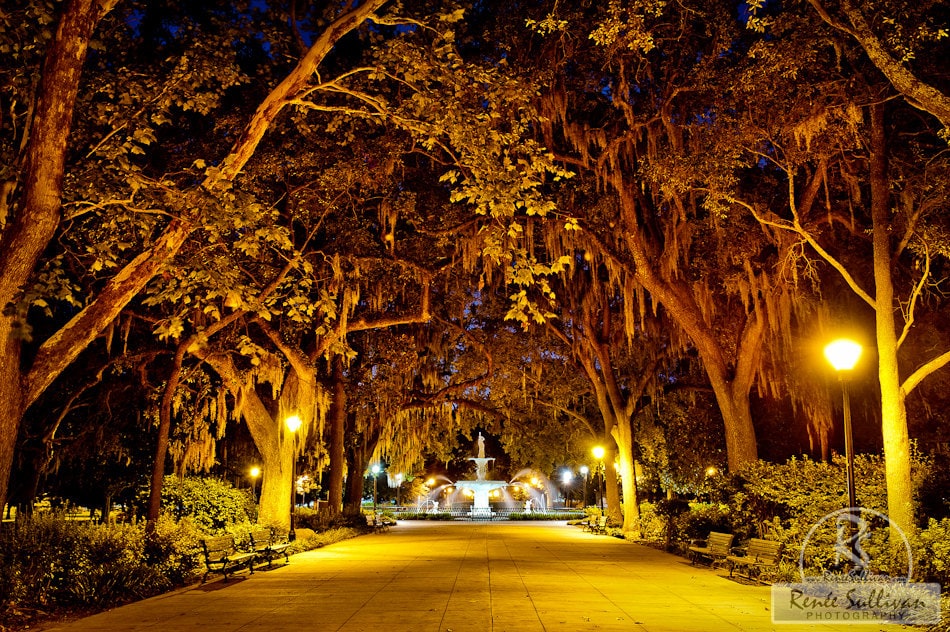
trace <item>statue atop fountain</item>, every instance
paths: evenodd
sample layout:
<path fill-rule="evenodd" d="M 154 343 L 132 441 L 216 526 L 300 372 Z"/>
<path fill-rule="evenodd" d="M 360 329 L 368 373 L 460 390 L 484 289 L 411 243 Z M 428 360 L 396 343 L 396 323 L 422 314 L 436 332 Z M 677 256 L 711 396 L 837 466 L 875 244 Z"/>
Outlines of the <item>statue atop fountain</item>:
<path fill-rule="evenodd" d="M 470 457 L 469 460 L 474 461 L 476 465 L 476 480 L 483 481 L 486 479 L 488 463 L 494 460 L 494 457 L 485 457 L 485 439 L 479 431 L 478 437 L 476 441 L 477 445 L 477 457 Z"/>

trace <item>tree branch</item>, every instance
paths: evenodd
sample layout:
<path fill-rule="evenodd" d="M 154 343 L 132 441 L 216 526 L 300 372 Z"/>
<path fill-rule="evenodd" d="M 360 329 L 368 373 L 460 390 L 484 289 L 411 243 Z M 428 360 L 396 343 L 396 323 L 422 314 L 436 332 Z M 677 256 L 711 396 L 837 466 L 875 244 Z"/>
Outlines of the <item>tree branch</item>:
<path fill-rule="evenodd" d="M 831 18 L 817 0 L 808 0 L 824 20 L 833 27 L 851 35 L 862 47 L 870 60 L 885 76 L 894 88 L 904 96 L 909 104 L 936 117 L 945 127 L 950 128 L 950 98 L 939 90 L 921 80 L 908 68 L 892 56 L 883 43 L 875 34 L 859 8 L 855 7 L 849 0 L 843 0 L 841 4 L 842 11 L 850 23 L 848 27 Z"/>
<path fill-rule="evenodd" d="M 913 389 L 917 387 L 921 381 L 950 362 L 950 351 L 947 351 L 942 354 L 932 359 L 913 372 L 904 382 L 902 386 L 905 395 L 910 393 Z"/>

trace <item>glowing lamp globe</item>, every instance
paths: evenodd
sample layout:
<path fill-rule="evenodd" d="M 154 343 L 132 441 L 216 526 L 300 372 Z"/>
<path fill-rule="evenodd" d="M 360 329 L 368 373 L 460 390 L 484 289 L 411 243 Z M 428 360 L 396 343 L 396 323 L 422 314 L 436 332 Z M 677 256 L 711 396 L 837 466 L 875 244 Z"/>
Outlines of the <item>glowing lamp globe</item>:
<path fill-rule="evenodd" d="M 854 341 L 842 338 L 829 343 L 824 349 L 824 353 L 826 358 L 836 371 L 848 371 L 854 368 L 862 352 L 862 346 Z"/>

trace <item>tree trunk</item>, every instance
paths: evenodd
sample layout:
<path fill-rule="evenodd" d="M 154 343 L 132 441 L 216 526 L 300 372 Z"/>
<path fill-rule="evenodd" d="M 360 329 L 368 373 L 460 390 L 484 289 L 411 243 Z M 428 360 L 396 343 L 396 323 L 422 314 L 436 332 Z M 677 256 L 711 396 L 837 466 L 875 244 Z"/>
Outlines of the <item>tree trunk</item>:
<path fill-rule="evenodd" d="M 19 426 L 30 400 L 24 394 L 24 384 L 21 372 L 21 334 L 12 315 L 5 312 L 30 277 L 60 221 L 62 186 L 67 146 L 80 79 L 90 40 L 97 24 L 105 12 L 97 0 L 74 0 L 66 3 L 55 35 L 47 50 L 32 120 L 29 127 L 21 185 L 24 193 L 19 208 L 12 216 L 0 239 L 0 340 L 3 355 L 0 364 L 0 492 L 0 509 L 5 505 Z"/>
<path fill-rule="evenodd" d="M 623 501 L 622 506 L 623 524 L 622 529 L 624 533 L 631 533 L 636 537 L 640 537 L 640 518 L 638 492 L 635 475 L 635 462 L 633 452 L 634 443 L 630 419 L 618 421 L 614 428 L 613 435 L 617 445 Z"/>
<path fill-rule="evenodd" d="M 347 463 L 348 475 L 346 481 L 346 495 L 344 499 L 343 509 L 344 513 L 355 513 L 361 510 L 365 472 L 367 463 L 367 456 L 365 452 L 365 446 L 360 442 L 347 452 Z"/>
<path fill-rule="evenodd" d="M 334 356 L 332 363 L 332 400 L 328 421 L 330 425 L 328 452 L 329 452 L 328 510 L 330 514 L 338 514 L 343 506 L 343 484 L 346 462 L 344 441 L 346 416 L 346 394 L 342 360 L 342 356 Z"/>
<path fill-rule="evenodd" d="M 605 487 L 606 511 L 609 521 L 614 524 L 622 524 L 624 520 L 623 510 L 620 493 L 620 486 L 618 483 L 618 472 L 615 467 L 618 451 L 611 435 L 605 439 L 606 446 L 606 450 L 603 473 L 605 477 Z"/>
<path fill-rule="evenodd" d="M 356 512 L 360 510 L 364 491 L 363 487 L 366 470 L 370 458 L 376 449 L 380 436 L 379 422 L 377 418 L 374 423 L 360 432 L 356 432 L 352 427 L 352 423 L 348 424 L 348 443 L 351 447 L 347 452 L 348 461 L 347 466 L 348 473 L 346 487 L 347 492 L 344 501 L 344 513 Z M 348 415 L 348 422 L 354 422 L 353 418 Z"/>
<path fill-rule="evenodd" d="M 907 426 L 905 396 L 899 376 L 897 335 L 895 318 L 894 291 L 891 274 L 892 249 L 890 243 L 889 229 L 890 223 L 888 166 L 883 104 L 871 106 L 871 160 L 870 173 L 873 238 L 873 258 L 875 286 L 875 309 L 879 380 L 882 400 L 882 429 L 889 517 L 910 539 L 916 531 L 910 461 L 910 444 Z M 891 544 L 900 543 L 899 536 L 892 527 Z"/>
<path fill-rule="evenodd" d="M 152 465 L 152 472 L 146 516 L 146 531 L 152 533 L 161 513 L 161 496 L 168 450 L 174 396 L 180 381 L 181 370 L 186 352 L 186 344 L 180 344 L 177 349 L 166 385 L 164 390 L 159 412 L 159 424 L 155 455 Z"/>
<path fill-rule="evenodd" d="M 259 504 L 258 522 L 286 531 L 290 526 L 291 497 L 294 459 L 296 458 L 295 434 L 285 432 L 281 424 L 264 405 L 251 385 L 246 385 L 230 358 L 226 355 L 211 354 L 206 356 L 199 353 L 200 357 L 214 369 L 234 398 L 243 398 L 242 415 L 262 459 L 262 480 Z"/>
<path fill-rule="evenodd" d="M 713 386 L 714 393 L 722 416 L 725 434 L 729 470 L 735 472 L 745 464 L 753 462 L 757 459 L 757 448 L 749 398 L 749 391 L 752 386 L 751 382 L 746 383 L 735 380 L 729 382 L 718 378 L 714 383 L 718 382 L 719 387 Z"/>
<path fill-rule="evenodd" d="M 764 333 L 764 319 L 753 312 L 746 314 L 747 322 L 737 342 L 735 356 L 730 358 L 711 325 L 707 323 L 689 287 L 682 282 L 664 279 L 654 265 L 644 243 L 645 238 L 637 223 L 636 199 L 627 184 L 619 176 L 614 185 L 619 195 L 624 216 L 626 242 L 633 264 L 628 271 L 650 294 L 653 299 L 662 305 L 671 319 L 682 329 L 695 345 L 711 383 L 724 424 L 729 469 L 734 472 L 744 465 L 757 460 L 757 445 L 749 400 L 749 393 L 755 377 L 754 370 Z"/>
<path fill-rule="evenodd" d="M 111 515 L 113 504 L 113 497 L 111 492 L 107 491 L 104 494 L 101 510 L 102 511 L 101 522 L 103 524 L 111 524 Z"/>

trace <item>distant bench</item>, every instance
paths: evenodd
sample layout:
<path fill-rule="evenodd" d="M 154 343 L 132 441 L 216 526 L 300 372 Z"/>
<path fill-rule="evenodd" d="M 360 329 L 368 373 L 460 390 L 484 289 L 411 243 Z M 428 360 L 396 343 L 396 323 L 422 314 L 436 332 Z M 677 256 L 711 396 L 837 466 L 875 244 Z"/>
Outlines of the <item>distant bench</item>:
<path fill-rule="evenodd" d="M 290 542 L 279 541 L 275 538 L 271 529 L 258 527 L 250 531 L 249 536 L 251 547 L 258 558 L 266 559 L 269 568 L 271 566 L 272 560 L 281 556 L 285 556 L 285 563 L 289 563 L 289 553 L 288 551 L 291 546 Z"/>
<path fill-rule="evenodd" d="M 590 516 L 584 529 L 592 533 L 607 534 L 607 518 L 606 514 L 601 516 Z"/>
<path fill-rule="evenodd" d="M 710 532 L 703 546 L 697 543 L 688 547 L 690 554 L 691 562 L 695 564 L 705 560 L 709 560 L 711 566 L 715 568 L 718 565 L 725 563 L 731 551 L 734 535 L 725 533 L 715 532 Z"/>
<path fill-rule="evenodd" d="M 365 514 L 365 516 L 367 527 L 371 528 L 374 532 L 385 531 L 390 527 L 379 513 L 374 513 L 372 514 Z"/>
<path fill-rule="evenodd" d="M 735 572 L 743 574 L 750 579 L 755 579 L 762 581 L 763 575 L 773 573 L 777 571 L 784 545 L 780 542 L 756 538 L 752 538 L 745 550 L 745 555 L 727 555 L 727 562 L 730 567 L 730 577 Z"/>
<path fill-rule="evenodd" d="M 202 579 L 203 584 L 212 572 L 222 573 L 226 581 L 232 571 L 246 566 L 253 575 L 253 563 L 257 556 L 256 552 L 246 552 L 238 550 L 233 535 L 224 535 L 204 538 L 202 544 L 206 567 L 206 571 Z"/>

